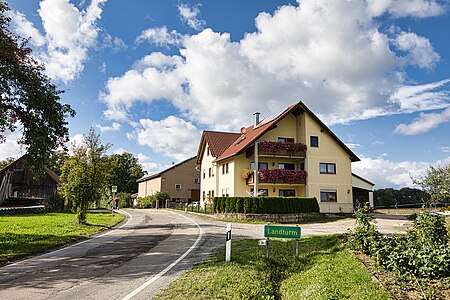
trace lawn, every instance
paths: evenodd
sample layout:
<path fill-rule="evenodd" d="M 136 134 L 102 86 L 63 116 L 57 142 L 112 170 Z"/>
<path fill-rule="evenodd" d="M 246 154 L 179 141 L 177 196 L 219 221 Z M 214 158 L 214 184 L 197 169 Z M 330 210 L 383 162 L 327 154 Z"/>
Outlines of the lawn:
<path fill-rule="evenodd" d="M 195 267 L 186 273 L 155 298 L 160 300 L 169 299 L 291 299 L 389 299 L 389 294 L 376 283 L 372 279 L 367 270 L 357 257 L 340 244 L 339 236 L 319 236 L 302 238 L 300 245 L 300 257 L 295 259 L 295 243 L 278 240 L 271 240 L 271 250 L 269 258 L 265 258 L 265 250 L 258 248 L 258 240 L 246 240 L 233 242 L 232 249 L 232 260 L 229 264 L 224 262 L 224 248 L 219 249 L 209 261 Z"/>
<path fill-rule="evenodd" d="M 71 213 L 46 213 L 40 214 L 17 216 L 0 216 L 0 265 L 4 265 L 16 259 L 27 256 L 44 252 L 55 247 L 68 244 L 78 240 L 86 238 L 106 229 L 110 228 L 124 219 L 124 215 L 118 214 L 94 213 L 87 215 L 87 225 L 78 225 L 76 215 Z"/>

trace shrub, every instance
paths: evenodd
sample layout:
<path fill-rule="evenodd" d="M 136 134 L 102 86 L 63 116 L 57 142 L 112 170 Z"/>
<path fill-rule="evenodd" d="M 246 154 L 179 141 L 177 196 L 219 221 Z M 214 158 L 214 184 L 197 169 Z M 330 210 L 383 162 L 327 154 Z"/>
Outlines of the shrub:
<path fill-rule="evenodd" d="M 146 196 L 144 197 L 139 197 L 137 200 L 137 207 L 140 208 L 149 208 L 153 206 L 153 204 L 156 200 L 157 199 L 153 196 Z"/>
<path fill-rule="evenodd" d="M 319 207 L 316 198 L 286 197 L 215 197 L 213 201 L 214 205 L 214 211 L 220 213 L 252 213 L 261 214 L 265 213 L 270 214 L 305 213 L 310 212 L 319 212 Z"/>
<path fill-rule="evenodd" d="M 427 277 L 438 278 L 445 277 L 450 275 L 450 248 L 448 234 L 445 224 L 445 219 L 441 216 L 425 211 L 420 212 L 417 217 L 413 222 L 413 227 L 408 231 L 406 235 L 382 237 L 371 222 L 370 214 L 363 209 L 356 213 L 357 225 L 354 231 L 350 231 L 349 238 L 349 244 L 352 249 L 371 255 L 375 262 L 382 268 L 402 274 L 407 274 L 422 277 Z"/>

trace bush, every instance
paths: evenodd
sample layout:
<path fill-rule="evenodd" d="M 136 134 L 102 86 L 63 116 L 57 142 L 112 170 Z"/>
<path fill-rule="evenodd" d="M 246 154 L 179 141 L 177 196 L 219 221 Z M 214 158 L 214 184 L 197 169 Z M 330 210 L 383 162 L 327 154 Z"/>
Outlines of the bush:
<path fill-rule="evenodd" d="M 310 212 L 319 212 L 319 207 L 316 198 L 286 197 L 215 197 L 213 201 L 214 211 L 218 213 L 242 213 L 246 214 L 250 213 L 263 214 L 265 213 L 270 214 L 305 213 Z"/>
<path fill-rule="evenodd" d="M 349 246 L 354 250 L 363 252 L 370 255 L 379 266 L 390 271 L 422 277 L 440 278 L 450 276 L 450 249 L 449 240 L 444 217 L 425 211 L 419 213 L 413 223 L 412 229 L 408 231 L 406 235 L 398 236 L 391 236 L 384 237 L 379 233 L 374 225 L 370 223 L 370 214 L 363 209 L 358 211 L 356 215 L 357 221 L 357 225 L 354 231 L 350 231 L 349 238 Z"/>
<path fill-rule="evenodd" d="M 139 197 L 137 200 L 137 207 L 140 208 L 151 208 L 156 200 L 157 199 L 153 196 L 146 196 L 144 197 Z"/>

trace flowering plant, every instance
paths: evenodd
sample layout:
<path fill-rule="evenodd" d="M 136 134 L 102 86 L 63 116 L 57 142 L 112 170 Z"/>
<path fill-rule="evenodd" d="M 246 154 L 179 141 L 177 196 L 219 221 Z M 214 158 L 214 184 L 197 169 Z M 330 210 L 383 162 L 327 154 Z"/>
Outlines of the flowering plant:
<path fill-rule="evenodd" d="M 260 176 L 261 181 L 270 182 L 277 182 L 282 181 L 288 183 L 297 183 L 302 182 L 306 179 L 307 175 L 307 171 L 297 170 L 274 169 L 260 169 L 262 170 L 258 170 L 259 178 Z"/>
<path fill-rule="evenodd" d="M 290 153 L 293 153 L 306 152 L 307 148 L 308 147 L 304 144 L 300 143 L 288 143 L 276 142 L 266 141 L 262 141 L 258 143 L 259 148 L 261 151 L 274 152 L 286 151 Z"/>
<path fill-rule="evenodd" d="M 244 169 L 241 175 L 242 179 L 246 180 L 253 174 L 253 170 L 249 169 Z"/>

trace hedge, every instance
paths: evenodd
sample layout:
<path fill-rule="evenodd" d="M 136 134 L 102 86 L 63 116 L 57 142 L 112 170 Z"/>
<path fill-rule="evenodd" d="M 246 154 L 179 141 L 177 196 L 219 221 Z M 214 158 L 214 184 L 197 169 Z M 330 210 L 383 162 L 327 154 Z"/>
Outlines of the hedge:
<path fill-rule="evenodd" d="M 241 213 L 248 214 L 246 213 L 263 214 L 283 214 L 298 213 L 319 212 L 319 206 L 316 198 L 292 197 L 214 197 L 213 204 L 214 212 L 219 213 Z"/>

